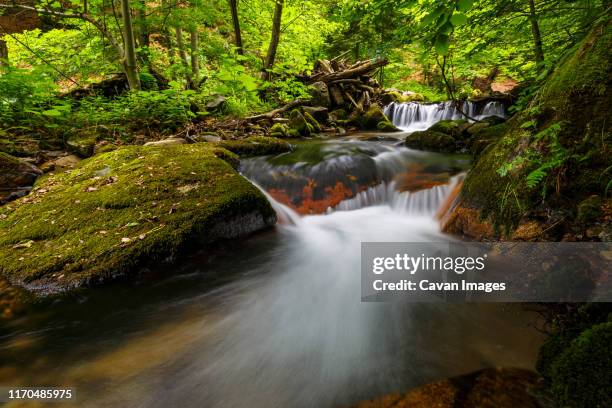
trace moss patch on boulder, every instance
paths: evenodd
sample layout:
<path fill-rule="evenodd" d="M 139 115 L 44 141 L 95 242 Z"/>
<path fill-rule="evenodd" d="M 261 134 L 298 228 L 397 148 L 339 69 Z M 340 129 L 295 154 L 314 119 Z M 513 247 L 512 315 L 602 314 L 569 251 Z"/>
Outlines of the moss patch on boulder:
<path fill-rule="evenodd" d="M 287 137 L 288 129 L 286 125 L 281 123 L 275 123 L 270 129 L 270 136 L 280 138 Z"/>
<path fill-rule="evenodd" d="M 288 142 L 273 137 L 257 136 L 254 136 L 239 140 L 225 140 L 218 143 L 216 145 L 236 154 L 241 157 L 247 157 L 267 155 L 278 154 L 291 151 L 292 147 Z"/>
<path fill-rule="evenodd" d="M 456 142 L 454 138 L 446 134 L 429 130 L 421 131 L 414 132 L 406 137 L 405 142 L 405 146 L 415 149 L 432 151 L 437 152 L 454 152 L 456 149 Z"/>
<path fill-rule="evenodd" d="M 607 19 L 601 19 L 576 49 L 558 64 L 528 108 L 517 114 L 507 122 L 503 135 L 489 148 L 483 151 L 475 165 L 466 177 L 460 198 L 460 206 L 479 209 L 482 218 L 490 218 L 497 228 L 508 233 L 516 227 L 522 219 L 537 215 L 538 209 L 547 208 L 547 213 L 564 212 L 566 216 L 565 224 L 570 228 L 576 216 L 575 206 L 586 198 L 594 194 L 603 195 L 608 179 L 601 176 L 610 165 L 610 134 L 609 107 L 612 103 L 612 93 L 608 89 L 611 66 L 607 61 L 612 43 L 612 27 Z M 480 124 L 475 124 L 467 130 L 473 135 L 482 134 L 483 129 L 476 129 Z"/>
<path fill-rule="evenodd" d="M 185 250 L 212 243 L 216 240 L 241 236 L 273 224 L 275 215 L 267 200 L 257 189 L 217 155 L 221 149 L 204 144 L 169 146 L 130 146 L 84 160 L 73 171 L 41 177 L 29 196 L 0 208 L 0 274 L 10 282 L 40 293 L 52 293 L 101 282 L 134 273 L 139 267 L 173 256 Z"/>
<path fill-rule="evenodd" d="M 466 120 L 442 120 L 429 128 L 428 130 L 447 134 L 457 139 L 461 135 L 464 125 L 468 123 Z"/>
<path fill-rule="evenodd" d="M 313 127 L 306 119 L 299 109 L 294 109 L 290 114 L 288 126 L 292 132 L 288 134 L 293 137 L 296 133 L 300 136 L 305 137 L 309 137 L 314 131 Z"/>

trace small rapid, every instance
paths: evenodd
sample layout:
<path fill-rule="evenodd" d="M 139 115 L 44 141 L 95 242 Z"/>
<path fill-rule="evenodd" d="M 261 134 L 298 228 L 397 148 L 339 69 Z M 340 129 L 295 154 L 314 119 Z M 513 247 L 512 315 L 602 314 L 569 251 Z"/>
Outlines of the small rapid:
<path fill-rule="evenodd" d="M 391 103 L 384 108 L 384 113 L 392 122 L 396 126 L 404 131 L 411 132 L 425 130 L 436 123 L 442 120 L 449 120 L 466 119 L 462 112 L 466 113 L 470 117 L 479 120 L 492 116 L 498 116 L 504 118 L 507 116 L 504 104 L 498 101 L 489 101 L 485 103 L 478 103 L 471 101 L 465 101 L 461 103 L 461 111 L 457 108 L 452 101 L 445 101 L 447 102 L 428 104 L 412 102 L 408 103 Z"/>

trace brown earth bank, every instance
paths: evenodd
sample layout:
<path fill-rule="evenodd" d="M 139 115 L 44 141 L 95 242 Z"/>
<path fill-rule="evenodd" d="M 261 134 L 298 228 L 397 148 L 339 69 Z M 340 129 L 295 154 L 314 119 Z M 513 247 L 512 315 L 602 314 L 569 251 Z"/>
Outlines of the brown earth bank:
<path fill-rule="evenodd" d="M 532 371 L 514 368 L 488 368 L 464 375 L 450 378 L 431 383 L 414 389 L 404 394 L 395 393 L 359 403 L 351 408 L 517 408 L 541 408 L 549 405 L 544 406 L 541 387 L 541 377 Z"/>

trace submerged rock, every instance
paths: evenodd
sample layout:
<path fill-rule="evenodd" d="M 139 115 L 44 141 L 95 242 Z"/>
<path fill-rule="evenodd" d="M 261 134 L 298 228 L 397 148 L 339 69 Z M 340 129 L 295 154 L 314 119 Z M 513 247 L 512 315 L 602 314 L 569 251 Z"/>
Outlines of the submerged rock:
<path fill-rule="evenodd" d="M 43 173 L 40 169 L 33 165 L 24 161 L 4 153 L 0 152 L 0 204 L 13 200 L 28 193 L 30 188 L 38 177 Z"/>
<path fill-rule="evenodd" d="M 31 194 L 0 208 L 0 275 L 10 282 L 39 293 L 58 292 L 134 274 L 141 268 L 193 248 L 198 249 L 222 239 L 239 237 L 274 224 L 276 215 L 261 192 L 234 170 L 230 164 L 219 158 L 222 149 L 202 143 L 176 146 L 133 146 L 119 149 L 84 160 L 72 171 L 49 175 L 36 184 Z"/>

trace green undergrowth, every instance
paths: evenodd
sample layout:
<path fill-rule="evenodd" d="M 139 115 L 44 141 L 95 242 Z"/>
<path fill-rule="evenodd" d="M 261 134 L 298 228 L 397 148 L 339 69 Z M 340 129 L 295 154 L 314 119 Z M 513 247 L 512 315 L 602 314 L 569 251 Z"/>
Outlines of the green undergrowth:
<path fill-rule="evenodd" d="M 227 238 L 238 234 L 229 223 L 234 219 L 254 214 L 259 218 L 259 228 L 274 221 L 274 213 L 264 196 L 225 161 L 217 157 L 232 157 L 230 152 L 203 144 L 168 146 L 133 146 L 98 155 L 83 161 L 73 171 L 48 175 L 38 180 L 31 195 L 0 208 L 0 273 L 11 282 L 56 290 L 61 290 L 99 281 L 133 271 L 135 267 L 174 255 L 188 247 L 209 243 L 219 238 Z"/>

